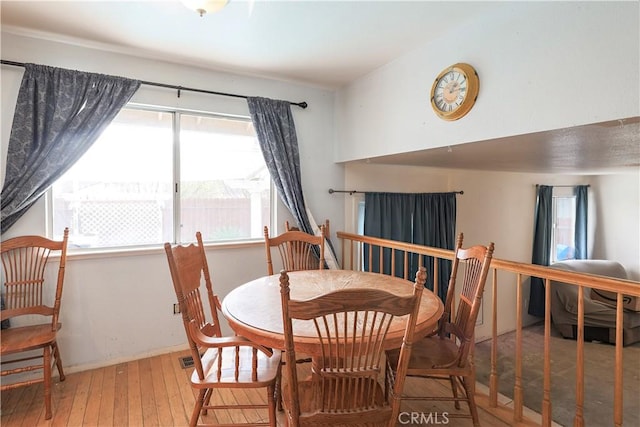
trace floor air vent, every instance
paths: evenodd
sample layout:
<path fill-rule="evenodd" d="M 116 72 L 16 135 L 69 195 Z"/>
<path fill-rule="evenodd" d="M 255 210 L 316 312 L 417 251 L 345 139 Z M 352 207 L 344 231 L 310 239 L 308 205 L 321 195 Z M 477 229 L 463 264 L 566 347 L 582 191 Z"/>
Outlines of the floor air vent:
<path fill-rule="evenodd" d="M 183 357 L 179 357 L 179 361 L 182 368 L 185 369 L 193 367 L 194 363 L 192 356 L 187 356 Z"/>

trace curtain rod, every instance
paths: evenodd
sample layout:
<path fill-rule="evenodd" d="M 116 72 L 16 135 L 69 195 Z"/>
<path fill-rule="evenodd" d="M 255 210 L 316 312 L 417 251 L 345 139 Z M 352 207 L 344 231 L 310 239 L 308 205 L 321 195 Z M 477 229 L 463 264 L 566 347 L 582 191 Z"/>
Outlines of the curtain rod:
<path fill-rule="evenodd" d="M 575 184 L 577 185 L 549 185 L 547 186 L 554 187 L 576 187 L 581 185 L 579 184 Z M 536 187 L 538 187 L 543 184 L 535 184 Z M 589 183 L 588 185 L 587 183 L 586 187 L 590 187 Z"/>
<path fill-rule="evenodd" d="M 243 95 L 200 89 L 180 86 L 153 82 L 140 80 L 141 84 L 166 88 L 178 90 L 177 95 L 179 98 L 181 91 L 188 91 L 223 96 L 241 98 L 247 99 L 249 96 Z M 25 63 L 18 62 L 14 61 L 4 60 L 0 60 L 2 64 L 23 67 L 25 67 Z M 306 109 L 308 105 L 305 101 L 299 103 L 288 101 L 290 105 L 294 105 L 304 109 Z"/>
<path fill-rule="evenodd" d="M 328 191 L 329 194 L 338 193 L 349 193 L 349 195 L 353 195 L 355 193 L 365 193 L 367 192 L 352 190 L 354 191 L 342 190 L 335 190 L 331 188 Z M 450 193 L 460 194 L 464 194 L 464 191 L 454 191 Z"/>

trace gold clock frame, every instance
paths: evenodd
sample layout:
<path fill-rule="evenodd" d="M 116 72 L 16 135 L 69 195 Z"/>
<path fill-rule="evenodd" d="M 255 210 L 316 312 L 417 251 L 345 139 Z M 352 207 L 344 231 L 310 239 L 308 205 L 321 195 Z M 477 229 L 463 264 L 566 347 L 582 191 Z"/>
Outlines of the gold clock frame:
<path fill-rule="evenodd" d="M 432 86 L 430 97 L 433 110 L 441 119 L 451 121 L 457 120 L 465 116 L 472 108 L 476 102 L 479 91 L 479 78 L 477 72 L 470 64 L 464 63 L 457 63 L 444 69 L 436 78 Z M 439 109 L 435 103 L 435 91 L 439 81 L 448 73 L 453 70 L 457 71 L 465 75 L 467 83 L 467 90 L 464 98 L 459 108 L 449 112 L 444 112 Z"/>

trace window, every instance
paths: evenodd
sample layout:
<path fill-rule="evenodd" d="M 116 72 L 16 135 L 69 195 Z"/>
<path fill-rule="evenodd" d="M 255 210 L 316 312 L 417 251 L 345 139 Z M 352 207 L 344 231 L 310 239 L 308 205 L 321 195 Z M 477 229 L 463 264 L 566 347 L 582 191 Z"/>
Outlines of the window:
<path fill-rule="evenodd" d="M 551 236 L 551 249 L 550 259 L 551 263 L 571 259 L 575 259 L 575 233 L 576 211 L 576 199 L 571 190 L 567 191 L 562 190 L 569 190 L 565 188 L 553 188 L 553 195 L 552 208 L 553 222 Z"/>
<path fill-rule="evenodd" d="M 157 245 L 166 242 L 192 242 L 197 231 L 201 231 L 204 241 L 213 242 L 261 239 L 263 226 L 270 223 L 271 181 L 250 120 L 188 112 L 145 109 L 129 107 L 123 109 L 84 156 L 52 186 L 53 231 L 61 233 L 65 226 L 70 228 L 69 247 L 97 248 Z"/>

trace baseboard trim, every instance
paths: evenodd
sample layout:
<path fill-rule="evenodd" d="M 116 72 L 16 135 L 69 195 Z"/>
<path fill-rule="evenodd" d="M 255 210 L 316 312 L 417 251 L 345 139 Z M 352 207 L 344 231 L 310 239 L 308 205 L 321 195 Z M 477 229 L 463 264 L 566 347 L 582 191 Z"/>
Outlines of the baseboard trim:
<path fill-rule="evenodd" d="M 82 372 L 88 370 L 97 369 L 141 359 L 158 356 L 159 355 L 181 351 L 190 349 L 187 344 L 183 344 L 175 346 L 158 349 L 125 357 L 92 363 L 70 366 L 63 366 L 66 375 L 67 374 Z M 58 372 L 54 369 L 56 373 Z"/>

